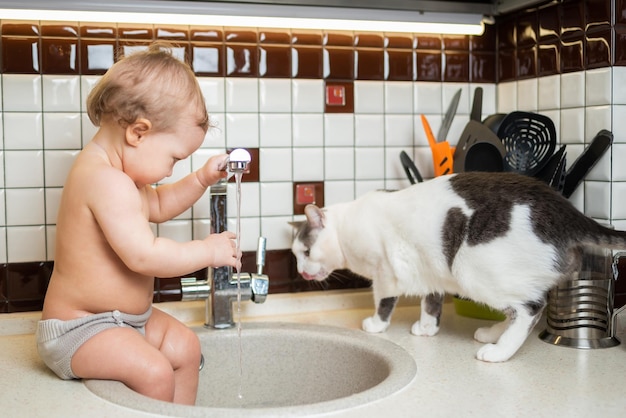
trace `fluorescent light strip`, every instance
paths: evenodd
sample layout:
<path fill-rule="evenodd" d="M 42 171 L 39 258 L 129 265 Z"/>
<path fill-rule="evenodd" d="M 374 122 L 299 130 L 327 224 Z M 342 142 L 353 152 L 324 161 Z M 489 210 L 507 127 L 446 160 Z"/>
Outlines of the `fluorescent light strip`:
<path fill-rule="evenodd" d="M 463 17 L 464 22 L 473 19 L 476 23 L 448 23 L 439 21 L 427 21 L 415 22 L 398 20 L 346 19 L 295 17 L 283 17 L 262 16 L 260 11 L 258 16 L 203 14 L 167 13 L 123 12 L 62 10 L 26 9 L 6 9 L 0 9 L 0 19 L 54 21 L 103 22 L 160 24 L 177 24 L 207 26 L 225 26 L 314 29 L 420 33 L 459 34 L 481 35 L 483 31 L 483 27 L 480 16 Z M 421 17 L 427 20 L 435 14 L 425 14 Z M 436 16 L 438 20 L 446 17 L 446 13 Z M 212 12 L 208 9 L 206 13 Z"/>

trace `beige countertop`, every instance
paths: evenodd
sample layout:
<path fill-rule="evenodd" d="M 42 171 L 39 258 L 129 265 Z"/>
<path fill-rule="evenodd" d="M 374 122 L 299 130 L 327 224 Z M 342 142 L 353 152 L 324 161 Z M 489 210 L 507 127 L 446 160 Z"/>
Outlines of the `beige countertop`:
<path fill-rule="evenodd" d="M 507 416 L 593 417 L 622 417 L 626 408 L 626 344 L 606 349 L 584 350 L 553 346 L 539 340 L 538 335 L 544 326 L 540 323 L 516 355 L 506 363 L 489 364 L 475 360 L 473 355 L 481 345 L 472 338 L 475 329 L 490 322 L 456 315 L 452 303 L 445 303 L 441 330 L 436 337 L 417 337 L 410 334 L 410 327 L 420 314 L 415 300 L 404 299 L 397 309 L 388 332 L 376 336 L 394 342 L 408 351 L 416 359 L 417 376 L 407 387 L 383 399 L 373 401 L 357 408 L 335 412 L 324 416 L 351 418 L 375 417 L 460 416 L 500 417 Z M 0 415 L 7 417 L 148 417 L 154 415 L 125 408 L 102 399 L 92 393 L 79 381 L 61 381 L 46 368 L 37 356 L 33 332 L 40 313 L 0 314 Z M 242 311 L 244 333 L 246 322 L 295 322 L 328 325 L 360 329 L 361 320 L 372 313 L 373 304 L 368 290 L 302 293 L 287 295 L 270 295 L 264 305 L 244 303 Z M 203 323 L 204 303 L 200 301 L 156 304 L 190 325 Z M 306 381 L 301 388 L 306 391 Z"/>

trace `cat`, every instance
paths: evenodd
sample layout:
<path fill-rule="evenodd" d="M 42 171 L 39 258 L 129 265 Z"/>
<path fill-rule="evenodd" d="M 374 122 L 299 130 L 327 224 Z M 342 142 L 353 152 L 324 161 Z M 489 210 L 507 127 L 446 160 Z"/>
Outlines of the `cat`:
<path fill-rule="evenodd" d="M 477 329 L 473 337 L 483 344 L 476 354 L 476 359 L 488 362 L 505 362 L 518 351 L 538 321 L 547 302 L 547 292 L 560 281 L 569 278 L 580 269 L 583 245 L 592 245 L 615 249 L 626 249 L 626 233 L 603 226 L 579 212 L 568 200 L 541 181 L 523 174 L 467 172 L 442 176 L 395 191 L 372 191 L 353 201 L 332 205 L 322 209 L 314 205 L 305 206 L 306 219 L 298 228 L 291 248 L 297 260 L 297 269 L 304 279 L 322 281 L 334 270 L 346 269 L 371 280 L 376 311 L 374 315 L 363 320 L 362 328 L 369 333 L 384 332 L 387 328 L 399 295 L 421 296 L 421 319 L 412 325 L 411 334 L 433 337 L 439 330 L 444 294 L 455 294 L 505 312 L 505 321 Z"/>

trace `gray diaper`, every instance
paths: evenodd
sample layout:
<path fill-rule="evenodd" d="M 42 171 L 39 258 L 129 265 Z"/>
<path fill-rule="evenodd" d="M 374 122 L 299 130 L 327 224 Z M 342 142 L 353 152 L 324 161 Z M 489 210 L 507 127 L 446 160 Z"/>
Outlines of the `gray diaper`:
<path fill-rule="evenodd" d="M 91 315 L 67 321 L 55 319 L 42 320 L 38 322 L 36 337 L 38 353 L 48 367 L 63 379 L 75 379 L 79 378 L 71 371 L 71 359 L 75 352 L 90 338 L 103 331 L 111 328 L 129 326 L 145 335 L 145 324 L 151 316 L 152 307 L 146 313 L 139 315 L 135 315 L 123 313 L 118 310 Z"/>

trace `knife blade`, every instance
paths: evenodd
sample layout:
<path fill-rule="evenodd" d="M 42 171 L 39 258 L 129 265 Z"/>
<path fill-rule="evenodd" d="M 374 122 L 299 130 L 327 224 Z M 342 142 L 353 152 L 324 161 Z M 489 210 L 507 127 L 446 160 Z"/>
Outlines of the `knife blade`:
<path fill-rule="evenodd" d="M 446 141 L 448 133 L 457 110 L 461 94 L 463 89 L 459 89 L 454 95 L 449 105 L 440 127 L 437 134 L 437 142 Z"/>

